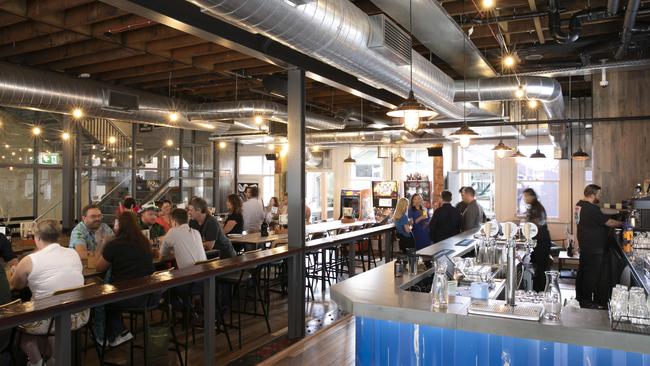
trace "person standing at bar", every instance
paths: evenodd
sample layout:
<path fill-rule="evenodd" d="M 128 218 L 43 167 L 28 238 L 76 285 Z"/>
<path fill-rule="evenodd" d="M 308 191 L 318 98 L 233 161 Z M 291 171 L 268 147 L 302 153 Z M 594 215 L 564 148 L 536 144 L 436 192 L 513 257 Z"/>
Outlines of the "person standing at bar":
<path fill-rule="evenodd" d="M 411 198 L 411 204 L 408 213 L 409 218 L 413 220 L 412 231 L 415 241 L 415 246 L 417 251 L 430 245 L 431 243 L 429 236 L 428 224 L 429 218 L 427 210 L 424 206 L 422 196 L 416 193 Z"/>
<path fill-rule="evenodd" d="M 550 234 L 547 225 L 547 215 L 544 207 L 539 201 L 536 193 L 532 188 L 528 188 L 523 191 L 524 200 L 528 206 L 526 213 L 526 222 L 534 223 L 538 227 L 538 232 L 535 238 L 536 245 L 531 255 L 531 262 L 535 267 L 535 274 L 533 280 L 533 289 L 537 292 L 544 290 L 546 283 L 545 272 L 549 270 L 549 258 L 551 243 Z"/>
<path fill-rule="evenodd" d="M 466 204 L 466 207 L 464 211 L 462 211 L 462 230 L 465 231 L 476 228 L 480 227 L 485 220 L 485 216 L 484 212 L 482 208 L 478 203 L 475 198 L 475 192 L 474 188 L 468 186 L 463 189 L 462 194 L 463 200 Z"/>
<path fill-rule="evenodd" d="M 458 209 L 461 214 L 464 212 L 467 207 L 467 203 L 463 201 L 463 193 L 466 187 L 465 188 L 464 186 L 459 189 L 459 194 L 461 198 L 459 202 L 457 203 L 455 207 Z"/>
<path fill-rule="evenodd" d="M 460 211 L 450 203 L 452 199 L 452 193 L 448 191 L 443 191 L 441 194 L 442 204 L 439 208 L 435 210 L 429 224 L 429 235 L 432 243 L 436 243 L 460 233 L 461 227 L 461 221 L 462 217 Z"/>
<path fill-rule="evenodd" d="M 612 219 L 605 215 L 597 205 L 600 201 L 601 193 L 601 187 L 591 183 L 584 190 L 584 197 L 576 205 L 574 213 L 577 226 L 577 237 L 580 254 L 578 271 L 576 279 L 576 297 L 581 307 L 594 308 L 606 306 L 609 289 L 609 285 L 603 272 L 607 258 L 607 241 L 610 228 L 622 227 L 623 222 Z"/>
<path fill-rule="evenodd" d="M 266 216 L 264 211 L 263 202 L 258 198 L 259 194 L 259 189 L 255 186 L 247 187 L 247 200 L 242 204 L 243 228 L 247 233 L 255 233 L 260 232 L 262 224 Z"/>
<path fill-rule="evenodd" d="M 408 216 L 409 202 L 407 198 L 403 197 L 398 200 L 393 217 L 399 244 L 400 252 L 404 254 L 408 248 L 415 248 L 415 241 L 411 231 L 411 223 Z"/>

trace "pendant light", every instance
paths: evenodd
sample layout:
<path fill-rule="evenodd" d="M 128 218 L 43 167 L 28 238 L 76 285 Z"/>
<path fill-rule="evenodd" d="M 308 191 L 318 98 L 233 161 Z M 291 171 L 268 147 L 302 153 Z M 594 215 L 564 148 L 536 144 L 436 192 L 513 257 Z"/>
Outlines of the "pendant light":
<path fill-rule="evenodd" d="M 536 146 L 536 152 L 532 154 L 531 154 L 530 158 L 538 159 L 542 159 L 546 158 L 545 154 L 541 153 L 539 149 L 539 123 L 537 123 Z M 537 112 L 537 119 L 538 121 L 539 112 Z"/>
<path fill-rule="evenodd" d="M 502 125 L 500 125 L 500 139 L 498 143 L 492 150 L 496 152 L 497 157 L 501 159 L 505 157 L 508 152 L 512 151 L 512 148 L 511 148 L 504 144 L 503 140 L 502 129 Z"/>
<path fill-rule="evenodd" d="M 470 128 L 469 128 L 467 124 L 466 113 L 467 102 L 463 102 L 463 124 L 459 129 L 448 135 L 448 138 L 458 139 L 460 147 L 464 149 L 468 147 L 471 143 L 471 139 L 479 136 L 479 134 Z M 466 40 L 465 36 L 462 37 L 463 43 L 463 94 L 466 94 Z M 464 0 L 463 2 L 463 12 L 464 10 Z"/>
<path fill-rule="evenodd" d="M 420 119 L 437 116 L 438 113 L 426 107 L 416 99 L 413 90 L 413 65 L 412 54 L 413 50 L 412 33 L 412 1 L 410 0 L 409 3 L 409 28 L 410 44 L 409 51 L 411 52 L 410 63 L 410 90 L 407 98 L 396 108 L 388 112 L 387 115 L 391 117 L 403 118 L 404 122 L 404 128 L 410 131 L 417 131 L 420 127 Z"/>
<path fill-rule="evenodd" d="M 352 158 L 351 153 L 351 148 L 349 144 L 349 154 L 347 158 L 343 161 L 345 165 L 351 166 L 355 164 L 356 164 L 356 160 Z"/>
<path fill-rule="evenodd" d="M 405 158 L 401 155 L 401 146 L 398 151 L 398 152 L 397 156 L 394 157 L 393 162 L 395 164 L 400 165 L 407 162 Z"/>
<path fill-rule="evenodd" d="M 579 122 L 578 136 L 579 142 L 579 147 L 578 151 L 574 152 L 572 155 L 572 159 L 578 161 L 584 161 L 588 159 L 589 159 L 589 154 L 585 152 L 582 150 L 582 146 L 581 131 L 582 123 Z M 579 103 L 579 119 L 580 117 L 580 107 L 581 105 L 579 101 Z M 586 126 L 585 128 L 585 134 L 586 132 Z"/>

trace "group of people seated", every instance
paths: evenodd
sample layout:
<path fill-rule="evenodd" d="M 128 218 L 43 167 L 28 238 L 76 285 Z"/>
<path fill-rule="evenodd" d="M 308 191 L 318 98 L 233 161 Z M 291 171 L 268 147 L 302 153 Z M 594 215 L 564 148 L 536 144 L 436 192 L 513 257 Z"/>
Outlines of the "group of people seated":
<path fill-rule="evenodd" d="M 399 241 L 400 250 L 405 253 L 408 247 L 418 250 L 467 230 L 479 227 L 487 218 L 482 208 L 476 200 L 476 191 L 470 186 L 460 188 L 461 201 L 455 206 L 451 205 L 452 193 L 448 191 L 441 192 L 441 205 L 430 215 L 423 203 L 422 195 L 416 194 L 412 195 L 410 201 L 406 198 L 399 198 L 393 217 Z"/>
<path fill-rule="evenodd" d="M 61 224 L 57 220 L 47 219 L 36 222 L 33 230 L 36 250 L 19 260 L 15 257 L 5 258 L 6 265 L 11 266 L 9 283 L 12 289 L 18 290 L 28 287 L 34 300 L 50 296 L 58 291 L 84 286 L 83 262 L 94 258 L 96 271 L 103 274 L 103 283 L 115 283 L 150 275 L 155 271 L 154 259 L 158 257 L 175 260 L 176 268 L 185 268 L 207 259 L 206 251 L 218 252 L 219 259 L 237 256 L 235 250 L 214 216 L 210 213 L 206 201 L 199 197 L 191 198 L 186 209 L 174 208 L 172 202 L 165 200 L 158 204 L 148 203 L 138 206 L 130 196 L 122 201 L 113 229 L 103 222 L 103 214 L 97 205 L 91 204 L 83 208 L 80 221 L 72 230 L 68 248 L 59 244 L 62 232 Z M 55 364 L 53 319 L 20 326 L 20 331 L 25 334 L 21 337 L 20 347 L 27 356 L 29 365 Z M 105 327 L 96 325 L 96 340 L 100 345 L 115 347 L 133 338 L 132 334 L 123 327 L 120 309 L 131 308 L 149 303 L 158 303 L 158 297 L 146 295 L 141 297 L 128 299 L 112 304 L 105 315 Z M 88 322 L 88 311 L 72 315 L 72 329 L 77 329 Z M 2 278 L 0 278 L 0 292 L 2 292 Z M 4 277 L 5 272 L 1 271 L 0 277 Z M 3 235 L 0 239 L 7 240 Z"/>

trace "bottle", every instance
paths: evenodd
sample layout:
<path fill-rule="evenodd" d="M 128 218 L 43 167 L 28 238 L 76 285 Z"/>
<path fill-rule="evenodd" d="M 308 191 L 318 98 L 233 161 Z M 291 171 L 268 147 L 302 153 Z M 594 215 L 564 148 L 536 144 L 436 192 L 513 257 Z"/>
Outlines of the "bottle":
<path fill-rule="evenodd" d="M 395 260 L 394 265 L 394 276 L 397 277 L 402 277 L 403 275 L 404 269 L 404 265 L 402 260 L 401 257 L 399 257 Z"/>
<path fill-rule="evenodd" d="M 546 279 L 546 284 L 543 296 L 544 315 L 544 319 L 551 320 L 559 320 L 562 306 L 562 300 L 558 282 L 559 276 L 559 271 L 545 271 Z"/>
<path fill-rule="evenodd" d="M 447 264 L 445 260 L 441 259 L 436 262 L 435 273 L 432 284 L 431 288 L 432 300 L 432 304 L 434 308 L 439 309 L 443 309 L 447 308 L 448 300 L 448 283 L 446 273 Z"/>
<path fill-rule="evenodd" d="M 568 257 L 573 257 L 574 255 L 573 239 L 569 239 L 569 244 L 567 248 L 567 253 Z"/>
<path fill-rule="evenodd" d="M 265 219 L 261 225 L 260 236 L 264 237 L 269 236 L 268 229 L 268 224 Z"/>

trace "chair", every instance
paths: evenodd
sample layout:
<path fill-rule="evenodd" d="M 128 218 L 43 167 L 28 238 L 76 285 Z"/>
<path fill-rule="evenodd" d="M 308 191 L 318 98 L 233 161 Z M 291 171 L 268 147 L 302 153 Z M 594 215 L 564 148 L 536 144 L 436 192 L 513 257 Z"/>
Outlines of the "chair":
<path fill-rule="evenodd" d="M 8 351 L 10 355 L 12 364 L 17 364 L 16 356 L 14 351 L 14 347 L 13 347 L 16 335 L 16 328 L 12 328 L 7 330 L 2 331 L 2 333 L 9 333 L 9 338 L 6 344 L 0 345 L 0 352 Z M 0 305 L 0 310 L 16 305 L 21 303 L 21 299 L 17 299 L 10 302 Z"/>

